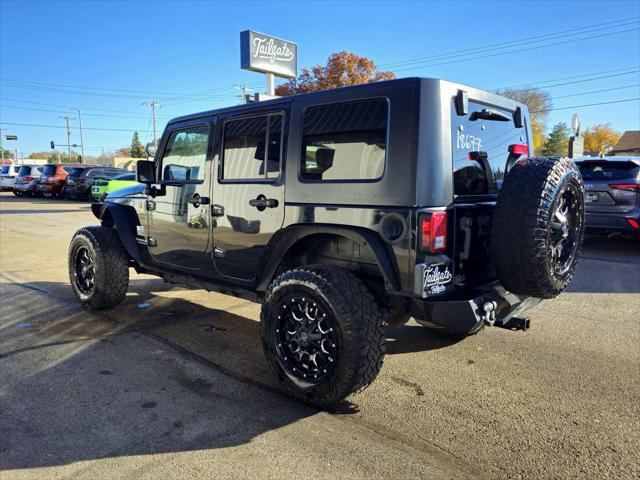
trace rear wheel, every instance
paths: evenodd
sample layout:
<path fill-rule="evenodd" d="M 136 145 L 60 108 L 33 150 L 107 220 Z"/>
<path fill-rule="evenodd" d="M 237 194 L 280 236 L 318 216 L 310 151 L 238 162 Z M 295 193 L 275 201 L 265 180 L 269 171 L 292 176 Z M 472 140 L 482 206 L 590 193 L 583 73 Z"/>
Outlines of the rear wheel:
<path fill-rule="evenodd" d="M 128 289 L 129 273 L 129 259 L 115 228 L 99 226 L 84 227 L 75 233 L 70 245 L 68 263 L 70 281 L 74 294 L 85 310 L 91 311 L 110 308 L 119 304 L 124 298 Z"/>
<path fill-rule="evenodd" d="M 19 191 L 13 190 L 13 194 L 16 196 L 20 197 L 23 196 L 23 192 Z"/>
<path fill-rule="evenodd" d="M 285 272 L 272 282 L 266 294 L 261 315 L 261 333 L 264 350 L 268 362 L 286 389 L 295 397 L 317 407 L 331 407 L 349 395 L 365 388 L 375 379 L 382 365 L 384 353 L 383 320 L 381 311 L 367 287 L 354 275 L 345 270 L 330 266 L 315 265 Z"/>

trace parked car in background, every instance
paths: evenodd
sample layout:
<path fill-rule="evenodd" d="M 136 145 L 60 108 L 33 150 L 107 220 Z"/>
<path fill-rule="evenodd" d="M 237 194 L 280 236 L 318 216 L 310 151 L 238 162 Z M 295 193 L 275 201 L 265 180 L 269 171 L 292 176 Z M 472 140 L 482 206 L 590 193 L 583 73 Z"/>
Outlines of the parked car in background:
<path fill-rule="evenodd" d="M 15 182 L 13 191 L 16 196 L 30 195 L 35 196 L 37 193 L 37 187 L 38 179 L 45 169 L 45 165 L 21 165 L 18 175 Z"/>
<path fill-rule="evenodd" d="M 44 169 L 37 183 L 37 193 L 46 197 L 62 198 L 64 194 L 63 192 L 67 176 L 72 172 L 74 168 L 81 167 L 86 167 L 86 165 L 78 164 L 49 164 L 44 165 Z"/>
<path fill-rule="evenodd" d="M 91 188 L 91 198 L 96 201 L 101 201 L 110 193 L 121 188 L 122 188 L 137 184 L 135 173 L 128 172 L 119 175 L 110 180 L 102 179 L 96 179 Z"/>
<path fill-rule="evenodd" d="M 66 198 L 75 199 L 88 199 L 91 193 L 92 186 L 96 180 L 108 180 L 127 172 L 121 169 L 98 166 L 76 167 L 68 176 L 66 181 L 64 194 Z"/>
<path fill-rule="evenodd" d="M 21 165 L 4 165 L 0 174 L 0 191 L 12 191 L 15 183 L 16 178 L 18 175 Z"/>
<path fill-rule="evenodd" d="M 585 185 L 586 223 L 586 229 L 593 231 L 627 232 L 640 235 L 640 157 L 622 157 L 612 156 L 601 158 L 585 158 L 577 160 Z"/>

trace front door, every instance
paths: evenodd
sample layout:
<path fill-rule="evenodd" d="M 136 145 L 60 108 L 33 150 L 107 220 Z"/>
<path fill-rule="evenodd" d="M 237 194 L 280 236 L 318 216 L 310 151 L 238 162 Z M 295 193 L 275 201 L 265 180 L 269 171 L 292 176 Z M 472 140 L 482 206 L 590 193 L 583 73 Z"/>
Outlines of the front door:
<path fill-rule="evenodd" d="M 230 116 L 223 120 L 217 157 L 218 175 L 213 189 L 212 208 L 218 212 L 213 224 L 214 261 L 217 272 L 231 280 L 250 281 L 254 279 L 267 245 L 273 234 L 281 228 L 284 218 L 284 178 L 282 172 L 287 112 L 280 109 L 249 116 Z"/>
<path fill-rule="evenodd" d="M 150 254 L 155 262 L 180 269 L 199 270 L 204 266 L 210 233 L 209 199 L 210 195 L 211 161 L 208 156 L 212 124 L 201 121 L 175 127 L 165 135 L 164 148 L 159 158 L 158 177 L 165 186 L 166 194 L 147 198 L 148 220 L 148 242 Z"/>

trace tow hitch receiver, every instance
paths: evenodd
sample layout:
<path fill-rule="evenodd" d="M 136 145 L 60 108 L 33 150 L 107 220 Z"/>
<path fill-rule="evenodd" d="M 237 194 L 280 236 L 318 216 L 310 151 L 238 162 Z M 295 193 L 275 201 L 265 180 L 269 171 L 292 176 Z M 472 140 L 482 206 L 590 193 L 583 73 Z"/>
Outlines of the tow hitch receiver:
<path fill-rule="evenodd" d="M 526 317 L 511 317 L 508 321 L 504 323 L 497 321 L 495 324 L 496 327 L 504 328 L 513 331 L 519 331 L 517 330 L 527 331 L 530 327 L 530 318 Z"/>

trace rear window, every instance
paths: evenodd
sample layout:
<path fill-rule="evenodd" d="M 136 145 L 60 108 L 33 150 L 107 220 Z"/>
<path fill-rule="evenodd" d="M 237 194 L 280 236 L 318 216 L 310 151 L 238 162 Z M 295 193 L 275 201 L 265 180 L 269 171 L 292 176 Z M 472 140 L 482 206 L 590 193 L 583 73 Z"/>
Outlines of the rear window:
<path fill-rule="evenodd" d="M 56 170 L 56 166 L 54 165 L 45 165 L 43 169 L 43 170 L 42 174 L 50 176 L 55 175 Z"/>
<path fill-rule="evenodd" d="M 135 174 L 129 173 L 125 173 L 127 174 L 122 174 L 114 177 L 113 180 L 135 180 Z"/>
<path fill-rule="evenodd" d="M 20 176 L 27 176 L 31 174 L 32 167 L 30 166 L 28 166 L 24 165 L 26 166 L 21 166 L 21 167 L 18 174 Z"/>
<path fill-rule="evenodd" d="M 75 178 L 76 177 L 80 176 L 84 170 L 83 168 L 75 168 L 69 173 L 69 177 Z"/>
<path fill-rule="evenodd" d="M 308 107 L 304 110 L 303 121 L 302 153 L 300 171 L 301 178 L 306 181 L 368 181 L 380 179 L 384 173 L 387 143 L 388 115 L 389 107 L 386 99 L 374 99 L 370 100 L 346 102 Z"/>
<path fill-rule="evenodd" d="M 604 161 L 589 161 L 585 162 L 580 162 L 579 167 L 584 180 L 618 180 L 636 177 L 640 172 L 640 166 L 632 162 Z"/>
<path fill-rule="evenodd" d="M 61 168 L 67 173 L 70 173 L 77 167 L 65 166 Z"/>
<path fill-rule="evenodd" d="M 468 102 L 468 114 L 463 116 L 457 114 L 454 100 L 451 107 L 452 130 L 451 134 L 453 159 L 454 195 L 481 195 L 493 193 L 499 189 L 502 183 L 506 166 L 510 156 L 509 147 L 515 144 L 529 144 L 526 127 L 516 128 L 514 123 L 512 112 L 472 101 Z M 506 119 L 481 119 L 483 110 L 490 110 L 502 115 Z M 470 152 L 477 152 L 476 156 L 477 160 L 470 160 Z M 487 176 L 485 172 L 486 166 L 490 171 Z M 490 187 L 490 183 L 494 184 L 494 192 Z"/>
<path fill-rule="evenodd" d="M 2 165 L 2 171 L 1 169 L 0 174 L 8 174 L 9 170 L 9 166 L 8 165 L 4 165 L 3 167 Z"/>

